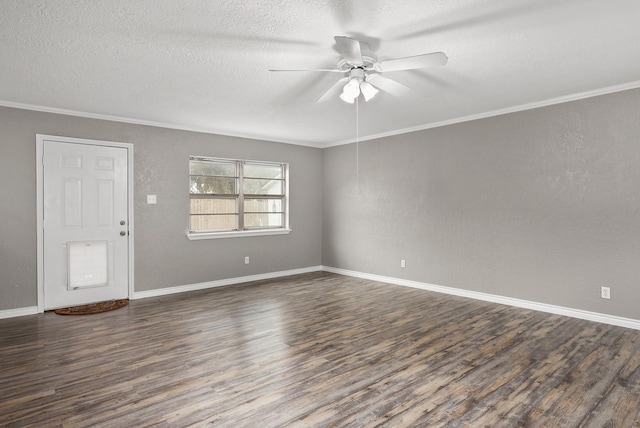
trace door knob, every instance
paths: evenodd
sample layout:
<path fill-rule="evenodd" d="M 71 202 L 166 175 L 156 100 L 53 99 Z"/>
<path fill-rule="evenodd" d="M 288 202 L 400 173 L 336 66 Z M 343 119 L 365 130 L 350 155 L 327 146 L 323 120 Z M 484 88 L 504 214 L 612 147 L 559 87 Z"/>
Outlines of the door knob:
<path fill-rule="evenodd" d="M 120 234 L 121 236 L 125 236 L 127 234 L 126 231 L 121 231 Z"/>

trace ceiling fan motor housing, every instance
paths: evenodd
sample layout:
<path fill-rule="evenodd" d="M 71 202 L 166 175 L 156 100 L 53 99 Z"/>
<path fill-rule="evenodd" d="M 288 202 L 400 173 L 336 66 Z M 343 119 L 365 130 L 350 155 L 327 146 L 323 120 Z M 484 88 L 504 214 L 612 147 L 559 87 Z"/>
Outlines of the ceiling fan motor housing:
<path fill-rule="evenodd" d="M 357 68 L 352 68 L 349 72 L 349 80 L 357 80 L 360 82 L 364 80 L 366 75 L 364 69 L 359 67 Z"/>

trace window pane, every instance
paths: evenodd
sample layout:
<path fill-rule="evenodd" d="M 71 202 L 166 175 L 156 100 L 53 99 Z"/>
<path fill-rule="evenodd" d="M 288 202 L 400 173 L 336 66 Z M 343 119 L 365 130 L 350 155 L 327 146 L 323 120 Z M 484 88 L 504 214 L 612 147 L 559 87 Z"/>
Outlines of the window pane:
<path fill-rule="evenodd" d="M 234 177 L 237 176 L 236 167 L 236 162 L 212 162 L 206 161 L 190 160 L 190 175 L 197 175 L 220 176 Z"/>
<path fill-rule="evenodd" d="M 250 213 L 264 213 L 283 212 L 281 199 L 244 199 L 244 208 L 245 212 Z"/>
<path fill-rule="evenodd" d="M 229 195 L 237 194 L 237 178 L 216 177 L 190 176 L 190 193 L 193 194 L 231 194 Z"/>
<path fill-rule="evenodd" d="M 283 227 L 284 223 L 284 215 L 279 213 L 271 213 L 267 214 L 244 214 L 244 224 L 245 228 L 279 228 Z"/>
<path fill-rule="evenodd" d="M 236 198 L 205 198 L 207 199 L 192 198 L 190 204 L 190 214 L 236 214 L 237 212 Z"/>
<path fill-rule="evenodd" d="M 195 231 L 211 231 L 234 230 L 238 230 L 238 216 L 234 214 L 229 215 L 190 215 L 190 230 Z"/>
<path fill-rule="evenodd" d="M 243 190 L 245 194 L 264 195 L 283 195 L 283 181 L 279 180 L 257 179 L 245 178 L 243 184 Z"/>
<path fill-rule="evenodd" d="M 244 163 L 244 176 L 254 178 L 272 178 L 283 179 L 283 169 L 281 165 L 274 165 L 256 164 Z"/>

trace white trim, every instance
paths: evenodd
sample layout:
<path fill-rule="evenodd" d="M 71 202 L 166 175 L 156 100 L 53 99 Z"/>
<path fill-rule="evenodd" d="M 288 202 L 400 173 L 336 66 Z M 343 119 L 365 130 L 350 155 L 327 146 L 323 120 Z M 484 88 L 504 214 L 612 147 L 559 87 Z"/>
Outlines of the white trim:
<path fill-rule="evenodd" d="M 325 266 L 314 266 L 310 267 L 232 278 L 186 285 L 130 293 L 130 299 L 140 299 L 206 289 L 255 281 L 321 271 L 370 280 L 463 297 L 555 314 L 633 329 L 640 330 L 640 320 L 626 318 L 576 309 L 535 302 L 478 292 L 396 278 Z M 0 319 L 36 314 L 43 311 L 36 307 L 0 310 Z"/>
<path fill-rule="evenodd" d="M 426 124 L 367 136 L 360 136 L 357 140 L 353 138 L 324 145 L 321 147 L 325 148 L 349 144 L 398 135 L 456 124 L 481 119 L 504 115 L 568 102 L 576 101 L 593 97 L 640 88 L 640 80 L 624 84 L 611 86 L 595 90 L 578 93 L 520 105 L 466 116 Z"/>
<path fill-rule="evenodd" d="M 187 285 L 177 286 L 137 292 L 133 293 L 133 299 L 141 299 L 179 293 L 206 289 L 249 282 L 301 274 L 322 271 L 323 266 L 314 266 L 310 267 L 253 275 L 192 284 Z"/>
<path fill-rule="evenodd" d="M 187 236 L 189 240 L 198 240 L 222 238 L 249 237 L 254 236 L 277 235 L 289 234 L 292 229 L 264 229 L 262 230 L 252 230 L 238 231 L 202 233 L 191 233 L 187 231 Z"/>
<path fill-rule="evenodd" d="M 85 139 L 69 137 L 55 136 L 43 134 L 36 134 L 36 173 L 37 187 L 36 191 L 37 203 L 37 312 L 40 313 L 44 312 L 44 270 L 43 266 L 44 258 L 43 217 L 44 213 L 43 198 L 43 184 L 44 175 L 43 166 L 44 140 L 51 140 L 60 142 L 123 148 L 127 149 L 128 175 L 128 202 L 129 235 L 128 244 L 129 284 L 128 295 L 130 299 L 134 292 L 134 171 L 134 144 L 108 141 Z"/>
<path fill-rule="evenodd" d="M 42 112 L 125 123 L 196 132 L 234 137 L 318 148 L 326 148 L 354 143 L 357 139 L 351 139 L 334 142 L 305 142 L 280 139 L 266 140 L 261 136 L 235 133 L 219 129 L 144 120 L 64 109 L 59 108 L 0 100 L 0 106 Z M 626 83 L 554 98 L 466 116 L 391 131 L 367 136 L 359 136 L 358 141 L 360 142 L 429 129 L 517 112 L 568 102 L 640 88 L 640 80 Z"/>
<path fill-rule="evenodd" d="M 94 113 L 30 104 L 13 102 L 4 100 L 0 100 L 0 106 L 19 109 L 35 111 L 79 117 L 139 125 L 156 127 L 217 135 L 270 142 L 287 144 L 317 148 L 324 147 L 321 143 L 295 141 L 289 140 L 268 140 L 263 137 L 255 135 L 236 133 L 230 132 L 220 129 L 197 126 L 175 124 L 175 123 L 151 121 L 103 114 Z"/>
<path fill-rule="evenodd" d="M 0 310 L 0 319 L 10 318 L 30 315 L 34 315 L 38 313 L 38 306 L 31 306 L 33 307 L 15 308 L 17 309 Z"/>
<path fill-rule="evenodd" d="M 564 307 L 507 297 L 437 285 L 408 280 L 365 273 L 326 266 L 322 266 L 324 271 L 354 277 L 404 286 L 430 291 L 463 297 L 538 311 L 555 314 L 633 329 L 640 330 L 640 320 L 626 318 L 599 313 Z"/>

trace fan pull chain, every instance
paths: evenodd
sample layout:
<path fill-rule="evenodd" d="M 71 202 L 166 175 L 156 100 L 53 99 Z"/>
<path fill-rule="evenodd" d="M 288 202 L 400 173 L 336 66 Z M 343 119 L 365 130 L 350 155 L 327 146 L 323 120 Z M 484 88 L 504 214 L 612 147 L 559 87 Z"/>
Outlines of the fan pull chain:
<path fill-rule="evenodd" d="M 359 96 L 358 96 L 355 101 L 356 107 L 356 180 L 357 188 L 359 191 Z"/>

